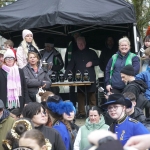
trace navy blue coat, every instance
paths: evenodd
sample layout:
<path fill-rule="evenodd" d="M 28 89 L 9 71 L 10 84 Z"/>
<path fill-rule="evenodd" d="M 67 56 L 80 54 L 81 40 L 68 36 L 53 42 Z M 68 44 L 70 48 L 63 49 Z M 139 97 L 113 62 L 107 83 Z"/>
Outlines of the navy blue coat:
<path fill-rule="evenodd" d="M 118 140 L 120 140 L 122 144 L 122 145 L 126 145 L 125 144 L 128 140 L 129 138 L 133 136 L 146 134 L 150 134 L 150 133 L 146 127 L 141 123 L 136 120 L 133 119 L 129 117 L 126 117 L 122 122 L 114 125 L 114 133 L 116 133 L 118 138 Z"/>
<path fill-rule="evenodd" d="M 105 82 L 106 86 L 108 85 L 112 85 L 112 88 L 117 89 L 123 89 L 125 86 L 124 82 L 122 81 L 120 73 L 121 69 L 125 66 L 125 63 L 130 51 L 124 56 L 122 56 L 120 51 L 116 52 L 118 53 L 118 57 L 114 66 L 113 74 L 111 80 L 111 84 L 110 81 L 110 72 L 112 64 L 112 59 L 111 57 L 106 67 L 106 71 Z M 140 61 L 138 57 L 139 56 L 136 56 L 132 58 L 132 65 L 134 69 L 135 73 L 135 75 L 139 73 L 140 65 Z"/>

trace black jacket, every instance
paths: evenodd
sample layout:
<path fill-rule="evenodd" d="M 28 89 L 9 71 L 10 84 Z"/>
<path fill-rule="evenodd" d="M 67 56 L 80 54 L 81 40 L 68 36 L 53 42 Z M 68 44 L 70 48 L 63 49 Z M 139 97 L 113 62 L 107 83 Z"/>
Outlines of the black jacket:
<path fill-rule="evenodd" d="M 149 101 L 148 101 L 144 95 L 145 92 L 147 88 L 147 86 L 145 82 L 141 80 L 135 80 L 133 81 L 128 83 L 124 89 L 122 93 L 129 92 L 133 92 L 131 93 L 135 94 L 136 98 L 136 106 L 142 109 L 146 107 Z"/>
<path fill-rule="evenodd" d="M 134 109 L 134 113 L 130 115 L 130 117 L 140 122 L 150 131 L 150 118 L 146 118 L 143 112 L 140 108 L 136 107 Z"/>
<path fill-rule="evenodd" d="M 129 82 L 124 89 L 122 93 L 129 92 L 133 92 L 131 93 L 135 94 L 136 98 L 137 100 L 140 93 L 145 93 L 145 92 L 147 88 L 147 86 L 145 82 L 141 80 L 135 80 L 130 82 Z M 135 85 L 137 86 L 134 86 Z"/>
<path fill-rule="evenodd" d="M 26 82 L 23 70 L 21 69 L 19 69 L 20 78 L 21 82 L 21 90 L 22 96 L 19 97 L 20 105 L 20 109 L 22 110 L 24 106 L 24 104 L 26 104 L 31 101 L 28 94 L 28 91 Z M 7 98 L 7 74 L 1 67 L 0 69 L 0 98 L 3 102 L 6 108 Z"/>
<path fill-rule="evenodd" d="M 111 48 L 108 48 L 107 44 L 102 50 L 99 60 L 100 69 L 104 72 L 105 72 L 105 69 L 109 60 L 112 56 L 114 54 L 118 51 L 118 48 L 114 46 L 110 49 Z"/>
<path fill-rule="evenodd" d="M 146 118 L 143 112 L 140 108 L 136 107 L 134 109 L 134 113 L 130 115 L 130 117 L 142 123 L 145 123 L 146 122 Z"/>
<path fill-rule="evenodd" d="M 38 127 L 36 127 L 34 128 L 42 132 L 45 138 L 49 139 L 49 140 L 52 145 L 52 149 L 50 150 L 66 150 L 65 146 L 63 142 L 59 133 L 55 130 L 49 127 L 42 125 Z"/>
<path fill-rule="evenodd" d="M 99 60 L 97 54 L 92 50 L 88 50 L 90 49 L 86 48 L 82 50 L 78 50 L 73 53 L 71 60 L 69 63 L 65 73 L 65 77 L 67 78 L 67 75 L 70 69 L 72 71 L 74 68 L 75 66 L 75 71 L 79 70 L 82 74 L 82 76 L 84 72 L 86 69 L 89 73 L 90 81 L 94 81 L 93 85 L 87 86 L 87 91 L 90 92 L 95 92 L 96 90 L 96 76 L 94 68 L 95 66 L 99 65 Z M 86 64 L 90 61 L 94 64 L 90 67 L 86 68 Z"/>

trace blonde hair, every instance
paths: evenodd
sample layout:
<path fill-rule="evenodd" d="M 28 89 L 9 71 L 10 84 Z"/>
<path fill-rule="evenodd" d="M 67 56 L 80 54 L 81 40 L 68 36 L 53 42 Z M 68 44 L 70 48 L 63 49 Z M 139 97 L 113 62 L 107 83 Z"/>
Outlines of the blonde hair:
<path fill-rule="evenodd" d="M 50 96 L 54 96 L 54 93 L 49 91 L 45 91 L 47 92 L 42 93 L 44 92 L 40 92 L 39 95 L 40 97 L 41 95 L 41 101 L 47 101 L 48 97 Z"/>
<path fill-rule="evenodd" d="M 119 47 L 122 42 L 127 42 L 130 47 L 130 42 L 128 38 L 126 37 L 124 37 L 120 39 L 119 42 Z"/>
<path fill-rule="evenodd" d="M 32 54 L 39 60 L 40 60 L 39 57 L 40 56 L 36 53 L 34 52 L 30 52 L 26 55 L 28 56 L 27 59 L 29 59 L 29 55 Z"/>
<path fill-rule="evenodd" d="M 144 53 L 145 55 L 150 57 L 150 47 L 148 47 L 145 51 Z"/>
<path fill-rule="evenodd" d="M 25 38 L 21 43 L 21 45 L 23 49 L 23 50 L 25 53 L 27 59 L 28 55 L 27 42 L 26 43 Z M 37 50 L 39 50 L 34 40 L 34 38 L 31 43 Z"/>
<path fill-rule="evenodd" d="M 12 49 L 14 45 L 14 44 L 12 40 L 8 40 L 4 42 L 4 44 L 10 46 Z"/>

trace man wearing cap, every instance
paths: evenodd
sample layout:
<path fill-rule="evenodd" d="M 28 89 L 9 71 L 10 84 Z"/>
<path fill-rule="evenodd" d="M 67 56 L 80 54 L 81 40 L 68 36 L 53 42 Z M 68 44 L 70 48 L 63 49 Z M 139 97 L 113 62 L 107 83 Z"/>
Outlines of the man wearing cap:
<path fill-rule="evenodd" d="M 139 95 L 142 93 L 146 93 L 145 92 L 147 88 L 147 87 L 146 83 L 141 80 L 135 79 L 134 74 L 135 76 L 134 71 L 134 69 L 132 65 L 128 65 L 124 67 L 123 67 L 120 73 L 121 73 L 121 77 L 123 82 L 126 84 L 125 88 L 124 88 L 122 93 L 128 92 L 132 92 L 136 97 L 137 103 L 137 107 L 140 107 L 142 109 L 145 107 L 150 107 L 150 103 L 149 102 L 144 96 L 144 94 L 142 98 L 139 97 L 143 95 Z"/>
<path fill-rule="evenodd" d="M 5 50 L 0 50 L 0 69 L 4 61 L 4 53 L 7 51 Z"/>
<path fill-rule="evenodd" d="M 9 111 L 6 109 L 5 109 L 3 101 L 0 99 L 0 150 L 4 150 L 2 146 L 2 139 L 3 141 L 6 137 L 7 133 L 11 128 L 14 122 L 14 120 L 10 115 Z"/>
<path fill-rule="evenodd" d="M 126 109 L 132 107 L 132 104 L 130 100 L 125 98 L 122 94 L 111 94 L 109 97 L 107 102 L 100 106 L 102 107 L 100 108 L 107 109 L 108 112 L 111 118 L 115 120 L 114 121 L 110 127 L 110 131 L 117 134 L 118 140 L 120 140 L 123 146 L 127 142 L 129 138 L 133 136 L 145 134 L 149 134 L 150 133 L 143 124 L 134 119 L 131 118 L 126 115 Z"/>
<path fill-rule="evenodd" d="M 52 38 L 48 38 L 47 40 L 46 38 L 45 44 L 45 48 L 42 52 L 41 50 L 42 59 L 40 60 L 47 62 L 49 64 L 50 68 L 49 72 L 48 72 L 50 76 L 53 73 L 51 72 L 56 72 L 58 74 L 60 70 L 64 67 L 64 65 L 61 55 L 54 47 L 54 39 Z M 59 87 L 52 87 L 51 89 L 55 94 L 59 94 Z"/>

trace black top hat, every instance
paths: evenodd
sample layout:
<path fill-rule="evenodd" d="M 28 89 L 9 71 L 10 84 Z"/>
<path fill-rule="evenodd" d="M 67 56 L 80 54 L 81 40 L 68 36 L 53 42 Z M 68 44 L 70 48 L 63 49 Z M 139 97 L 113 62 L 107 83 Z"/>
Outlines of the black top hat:
<path fill-rule="evenodd" d="M 53 102 L 58 103 L 62 101 L 62 98 L 60 96 L 56 95 L 52 96 L 49 96 L 47 100 L 47 104 L 49 102 Z"/>
<path fill-rule="evenodd" d="M 107 108 L 109 105 L 114 104 L 120 104 L 126 106 L 127 108 L 131 108 L 132 104 L 130 100 L 126 98 L 121 94 L 111 94 L 108 99 L 107 102 L 102 105 L 101 104 L 101 108 Z"/>

